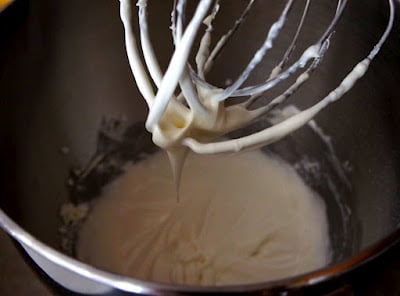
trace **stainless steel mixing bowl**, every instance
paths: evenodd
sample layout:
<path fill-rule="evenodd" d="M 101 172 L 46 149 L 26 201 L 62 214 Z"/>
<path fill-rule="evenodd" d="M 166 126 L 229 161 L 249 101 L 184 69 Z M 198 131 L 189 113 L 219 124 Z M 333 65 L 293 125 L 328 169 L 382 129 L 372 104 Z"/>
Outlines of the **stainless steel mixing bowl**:
<path fill-rule="evenodd" d="M 18 0 L 0 16 L 0 152 L 1 162 L 0 195 L 0 226 L 16 240 L 24 253 L 28 254 L 32 264 L 42 270 L 58 288 L 79 293 L 117 295 L 125 293 L 151 294 L 196 293 L 251 293 L 267 295 L 286 295 L 321 294 L 344 289 L 343 284 L 350 284 L 351 290 L 356 273 L 365 268 L 370 270 L 375 262 L 396 245 L 400 237 L 400 181 L 400 43 L 398 22 L 389 40 L 367 74 L 345 98 L 333 105 L 316 118 L 317 124 L 330 139 L 327 143 L 308 126 L 273 146 L 266 148 L 267 153 L 274 152 L 295 165 L 303 157 L 320 161 L 321 170 L 319 175 L 299 169 L 308 183 L 323 196 L 327 204 L 333 253 L 331 264 L 322 269 L 287 279 L 244 286 L 214 287 L 185 287 L 140 281 L 104 271 L 75 260 L 61 251 L 58 229 L 60 225 L 59 210 L 61 204 L 70 198 L 65 182 L 72 167 L 85 165 L 100 147 L 99 129 L 104 118 L 124 118 L 128 125 L 143 121 L 147 110 L 134 84 L 125 55 L 122 26 L 119 19 L 119 4 L 117 0 L 62 1 L 38 0 L 29 2 Z M 350 2 L 333 38 L 330 50 L 319 70 L 306 87 L 299 91 L 292 103 L 302 108 L 323 97 L 368 52 L 384 30 L 388 14 L 386 1 L 381 0 Z M 245 25 L 228 46 L 210 74 L 215 83 L 224 83 L 226 78 L 234 78 L 261 41 L 273 18 L 283 5 L 282 1 L 259 0 Z M 150 15 L 154 40 L 164 68 L 171 49 L 168 29 L 170 2 L 161 0 L 151 4 Z M 323 0 L 312 2 L 312 11 L 306 25 L 308 33 L 299 50 L 325 28 L 335 7 L 333 1 Z M 222 32 L 246 1 L 225 1 L 222 17 L 216 27 Z M 267 59 L 253 78 L 260 79 L 273 64 Z M 133 137 L 133 147 L 140 147 L 144 135 Z M 335 154 L 330 150 L 329 142 L 334 146 Z M 340 159 L 338 167 L 333 155 Z M 283 43 L 289 39 L 284 34 Z"/>

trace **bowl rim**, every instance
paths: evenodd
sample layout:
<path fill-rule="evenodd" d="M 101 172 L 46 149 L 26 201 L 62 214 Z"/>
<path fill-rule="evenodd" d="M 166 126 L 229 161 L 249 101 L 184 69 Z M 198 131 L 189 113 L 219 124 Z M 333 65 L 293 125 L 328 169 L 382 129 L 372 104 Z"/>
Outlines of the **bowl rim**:
<path fill-rule="evenodd" d="M 251 293 L 258 293 L 264 291 L 284 291 L 297 290 L 302 288 L 311 287 L 339 278 L 373 260 L 395 245 L 400 241 L 400 228 L 398 227 L 392 232 L 377 242 L 366 248 L 356 255 L 348 258 L 341 261 L 307 273 L 278 280 L 263 282 L 252 284 L 221 286 L 193 286 L 177 285 L 158 283 L 131 278 L 102 270 L 68 256 L 44 243 L 30 234 L 14 221 L 0 208 L 0 228 L 4 229 L 11 237 L 21 244 L 28 247 L 55 264 L 81 276 L 85 278 L 116 289 L 131 293 L 159 295 L 179 293 L 238 293 L 242 292 Z"/>

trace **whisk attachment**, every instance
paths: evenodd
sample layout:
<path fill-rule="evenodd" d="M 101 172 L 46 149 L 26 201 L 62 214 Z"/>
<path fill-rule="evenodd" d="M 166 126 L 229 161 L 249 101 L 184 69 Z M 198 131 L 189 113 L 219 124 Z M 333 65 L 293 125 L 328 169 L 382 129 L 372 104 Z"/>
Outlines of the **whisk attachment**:
<path fill-rule="evenodd" d="M 279 62 L 263 83 L 242 87 L 254 70 L 273 47 L 287 21 L 290 13 L 294 6 L 295 0 L 288 0 L 279 16 L 270 28 L 262 44 L 237 78 L 226 88 L 217 87 L 208 81 L 206 77 L 216 59 L 229 40 L 244 21 L 254 5 L 255 1 L 250 0 L 230 29 L 211 48 L 211 38 L 214 30 L 213 24 L 223 6 L 220 0 L 200 0 L 191 19 L 185 22 L 187 0 L 175 0 L 171 14 L 171 31 L 174 48 L 167 70 L 162 73 L 150 41 L 147 19 L 147 0 L 137 1 L 141 52 L 139 50 L 133 30 L 134 12 L 131 0 L 120 0 L 120 11 L 125 30 L 126 47 L 129 61 L 137 85 L 149 108 L 146 128 L 153 133 L 153 142 L 168 151 L 187 150 L 205 154 L 231 152 L 267 145 L 279 140 L 303 126 L 327 106 L 343 97 L 365 73 L 386 40 L 394 24 L 395 6 L 394 0 L 387 0 L 390 14 L 386 29 L 367 57 L 361 60 L 344 78 L 339 85 L 326 96 L 310 107 L 274 125 L 249 135 L 234 139 L 214 142 L 214 140 L 230 132 L 248 125 L 261 116 L 267 114 L 282 104 L 307 82 L 309 78 L 319 66 L 328 49 L 335 27 L 346 8 L 347 0 L 337 0 L 337 7 L 330 23 L 319 39 L 305 50 L 299 59 L 289 64 L 291 55 L 302 33 L 305 21 L 309 12 L 311 0 L 305 0 L 302 13 L 291 41 Z M 280 83 L 297 74 L 294 83 L 267 104 L 256 108 L 249 108 L 263 95 Z M 189 62 L 189 55 L 197 48 L 195 70 Z M 203 23 L 205 28 L 198 47 L 194 43 Z M 232 97 L 242 97 L 243 100 L 235 104 L 225 104 Z"/>

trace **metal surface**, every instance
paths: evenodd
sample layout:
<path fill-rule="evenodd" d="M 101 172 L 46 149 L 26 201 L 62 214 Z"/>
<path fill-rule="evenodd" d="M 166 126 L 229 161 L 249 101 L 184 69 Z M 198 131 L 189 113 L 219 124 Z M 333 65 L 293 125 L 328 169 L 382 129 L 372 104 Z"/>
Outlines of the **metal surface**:
<path fill-rule="evenodd" d="M 60 224 L 58 213 L 61 203 L 68 199 L 65 181 L 71 166 L 84 165 L 96 151 L 98 130 L 104 117 L 115 118 L 125 117 L 128 123 L 142 121 L 147 111 L 134 85 L 124 50 L 123 33 L 118 14 L 118 1 L 65 1 L 59 2 L 39 0 L 31 2 L 17 1 L 19 8 L 14 11 L 22 22 L 1 28 L 0 81 L 0 152 L 2 165 L 0 191 L 0 225 L 22 244 L 34 261 L 62 286 L 77 292 L 113 293 L 117 290 L 149 294 L 196 292 L 262 292 L 266 295 L 297 295 L 306 292 L 316 293 L 333 291 L 348 281 L 356 269 L 386 251 L 399 240 L 400 202 L 399 198 L 400 162 L 400 92 L 398 86 L 400 75 L 400 46 L 398 25 L 366 76 L 345 98 L 318 116 L 317 122 L 330 137 L 340 160 L 349 164 L 350 170 L 345 173 L 351 185 L 350 190 L 335 173 L 329 158 L 328 147 L 306 129 L 298 132 L 270 149 L 293 163 L 304 153 L 321 161 L 335 184 L 342 207 L 337 206 L 334 192 L 325 176 L 310 181 L 313 188 L 326 198 L 329 210 L 330 232 L 334 250 L 332 264 L 324 269 L 299 277 L 254 285 L 216 288 L 203 288 L 174 286 L 143 282 L 108 273 L 86 265 L 60 253 L 57 229 Z M 387 15 L 386 1 L 376 0 L 366 2 L 350 1 L 348 9 L 339 24 L 328 55 L 309 85 L 296 95 L 296 104 L 300 101 L 300 107 L 307 106 L 327 93 L 355 63 L 370 50 L 385 27 Z M 225 83 L 224 78 L 235 77 L 258 44 L 274 16 L 281 9 L 282 1 L 258 1 L 251 17 L 224 53 L 211 75 L 214 83 Z M 158 1 L 151 11 L 150 19 L 157 21 L 157 51 L 162 54 L 172 49 L 164 47 L 168 38 L 169 10 L 167 1 Z M 334 6 L 330 1 L 320 1 L 313 4 L 308 24 L 310 40 L 324 29 Z M 222 21 L 215 27 L 223 30 L 245 2 L 237 1 L 238 5 L 227 4 Z M 68 155 L 61 153 L 62 147 L 68 147 Z M 253 79 L 262 79 L 261 72 Z M 262 67 L 272 66 L 266 61 Z M 166 59 L 160 61 L 165 68 Z M 352 215 L 345 214 L 348 207 Z"/>

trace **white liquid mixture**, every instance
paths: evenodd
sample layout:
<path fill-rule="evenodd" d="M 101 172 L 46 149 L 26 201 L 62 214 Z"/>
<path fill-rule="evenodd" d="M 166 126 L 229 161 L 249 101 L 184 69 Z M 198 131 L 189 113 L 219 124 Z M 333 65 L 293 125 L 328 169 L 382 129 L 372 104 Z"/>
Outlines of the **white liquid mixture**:
<path fill-rule="evenodd" d="M 172 181 L 169 163 L 164 153 L 159 153 L 137 164 L 126 166 L 126 173 L 107 187 L 81 230 L 77 247 L 78 258 L 103 269 L 141 279 L 174 284 L 203 285 L 228 285 L 261 282 L 303 273 L 324 266 L 329 260 L 329 242 L 327 218 L 323 201 L 310 190 L 291 167 L 281 161 L 266 156 L 258 151 L 234 156 L 207 156 L 189 155 L 181 185 L 181 201 L 177 204 L 175 187 Z"/>

